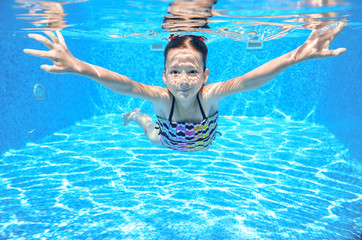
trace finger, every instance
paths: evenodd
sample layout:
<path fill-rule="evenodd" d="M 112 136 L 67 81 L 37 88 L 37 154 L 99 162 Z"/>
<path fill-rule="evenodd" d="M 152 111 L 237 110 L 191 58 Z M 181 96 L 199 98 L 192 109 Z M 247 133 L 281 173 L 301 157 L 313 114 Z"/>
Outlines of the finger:
<path fill-rule="evenodd" d="M 46 65 L 41 65 L 41 69 L 50 73 L 59 73 L 63 72 L 63 69 L 53 65 L 54 66 Z"/>
<path fill-rule="evenodd" d="M 343 30 L 347 25 L 347 23 L 345 22 L 340 22 L 338 26 L 336 28 L 336 36 L 343 31 Z"/>
<path fill-rule="evenodd" d="M 42 43 L 50 49 L 52 48 L 52 42 L 48 39 L 42 35 L 38 34 L 28 34 L 28 37 L 36 40 Z"/>
<path fill-rule="evenodd" d="M 43 58 L 50 58 L 50 56 L 49 51 L 44 51 L 29 49 L 24 49 L 23 52 L 30 55 Z"/>
<path fill-rule="evenodd" d="M 335 39 L 336 36 L 343 31 L 343 30 L 346 26 L 347 24 L 344 22 L 341 22 L 337 23 L 332 23 L 332 25 L 335 24 L 337 25 L 331 30 L 333 31 L 330 31 L 330 33 L 332 36 L 331 35 L 331 40 Z"/>
<path fill-rule="evenodd" d="M 66 44 L 63 36 L 58 29 L 56 32 L 57 39 L 58 38 L 60 43 L 64 46 L 66 46 Z"/>
<path fill-rule="evenodd" d="M 332 50 L 328 50 L 323 52 L 322 56 L 325 57 L 330 57 L 337 56 L 341 54 L 342 54 L 348 50 L 345 48 L 337 48 L 339 49 Z"/>
<path fill-rule="evenodd" d="M 342 54 L 348 50 L 345 48 L 337 48 L 339 49 L 331 50 L 332 54 L 332 56 L 337 56 L 341 54 Z"/>
<path fill-rule="evenodd" d="M 337 25 L 338 33 L 342 31 L 347 25 L 347 23 L 345 22 L 339 22 L 338 27 Z"/>
<path fill-rule="evenodd" d="M 55 43 L 59 43 L 59 39 L 57 37 L 53 32 L 49 31 L 45 31 L 44 33 Z"/>

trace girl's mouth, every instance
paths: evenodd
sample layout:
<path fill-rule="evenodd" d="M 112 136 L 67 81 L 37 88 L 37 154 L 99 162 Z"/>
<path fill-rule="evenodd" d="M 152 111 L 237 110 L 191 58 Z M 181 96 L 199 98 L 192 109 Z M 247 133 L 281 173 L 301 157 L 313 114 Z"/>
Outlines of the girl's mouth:
<path fill-rule="evenodd" d="M 183 89 L 179 90 L 181 93 L 186 93 L 190 91 L 192 89 Z"/>

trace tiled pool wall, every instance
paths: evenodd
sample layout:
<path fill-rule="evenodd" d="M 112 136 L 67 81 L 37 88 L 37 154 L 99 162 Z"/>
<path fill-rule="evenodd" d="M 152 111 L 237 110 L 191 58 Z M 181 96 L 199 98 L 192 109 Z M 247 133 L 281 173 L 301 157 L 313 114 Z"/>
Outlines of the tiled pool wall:
<path fill-rule="evenodd" d="M 1 84 L 0 93 L 1 104 L 0 111 L 1 116 L 0 125 L 0 153 L 12 148 L 19 148 L 27 142 L 34 141 L 55 131 L 82 119 L 109 113 L 117 113 L 141 106 L 142 111 L 152 114 L 152 107 L 150 103 L 116 94 L 83 77 L 68 74 L 58 75 L 46 73 L 40 69 L 40 64 L 49 64 L 48 60 L 36 58 L 23 54 L 22 49 L 27 48 L 40 49 L 42 45 L 22 34 L 0 38 L 0 49 L 4 57 L 0 59 L 3 69 L 0 73 Z M 351 151 L 354 156 L 360 158 L 362 154 L 359 148 L 361 132 L 361 85 L 360 81 L 361 71 L 360 51 L 357 36 L 346 37 L 352 35 L 347 28 L 335 41 L 331 46 L 344 46 L 351 50 L 337 58 L 312 61 L 294 66 L 260 89 L 222 99 L 220 115 L 287 117 L 294 119 L 320 123 L 327 126 Z M 66 42 L 73 55 L 83 60 L 126 75 L 135 80 L 154 85 L 162 85 L 163 52 L 150 51 L 150 44 L 132 43 L 128 41 L 115 41 L 103 42 L 96 39 L 90 40 L 73 40 Z M 246 44 L 229 40 L 221 40 L 208 43 L 209 50 L 208 65 L 210 72 L 209 83 L 225 80 L 241 75 L 270 60 L 299 46 L 305 39 L 284 38 L 264 43 L 263 50 L 252 51 L 246 50 Z M 45 88 L 45 97 L 40 102 L 33 97 L 33 86 L 38 83 Z"/>

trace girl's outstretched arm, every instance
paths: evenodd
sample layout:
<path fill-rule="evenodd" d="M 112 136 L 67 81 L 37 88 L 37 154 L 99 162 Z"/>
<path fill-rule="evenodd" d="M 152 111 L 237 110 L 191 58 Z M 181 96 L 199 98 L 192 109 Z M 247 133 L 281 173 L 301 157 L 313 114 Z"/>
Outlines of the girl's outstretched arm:
<path fill-rule="evenodd" d="M 268 62 L 261 66 L 241 76 L 222 82 L 211 84 L 207 86 L 210 94 L 214 100 L 234 94 L 258 88 L 262 86 L 274 78 L 283 71 L 295 64 L 312 59 L 320 59 L 339 55 L 345 52 L 346 48 L 341 48 L 334 50 L 329 50 L 330 43 L 344 28 L 346 24 L 344 23 L 333 23 L 322 28 L 314 29 L 309 37 L 303 45 L 292 51 Z"/>
<path fill-rule="evenodd" d="M 92 79 L 115 92 L 125 95 L 137 97 L 154 102 L 158 101 L 161 95 L 164 95 L 165 89 L 161 87 L 151 86 L 134 81 L 127 77 L 103 68 L 82 61 L 74 57 L 70 52 L 66 44 L 62 35 L 59 31 L 56 31 L 56 35 L 52 32 L 44 32 L 51 39 L 49 39 L 42 35 L 38 34 L 29 34 L 28 36 L 42 43 L 49 48 L 49 51 L 44 51 L 29 49 L 24 49 L 25 53 L 38 57 L 47 58 L 53 61 L 53 65 L 42 65 L 41 68 L 46 71 L 52 73 L 71 73 L 81 75 Z"/>

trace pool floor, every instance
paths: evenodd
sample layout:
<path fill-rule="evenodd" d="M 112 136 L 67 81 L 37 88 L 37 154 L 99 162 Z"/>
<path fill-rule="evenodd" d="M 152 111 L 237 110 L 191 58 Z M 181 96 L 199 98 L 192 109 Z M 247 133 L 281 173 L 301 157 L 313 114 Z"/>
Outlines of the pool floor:
<path fill-rule="evenodd" d="M 350 156 L 347 149 L 323 126 L 310 123 L 281 119 L 249 117 L 220 117 L 218 130 L 222 133 L 214 142 L 208 152 L 182 153 L 150 144 L 140 128 L 135 125 L 124 127 L 120 115 L 113 114 L 85 120 L 42 139 L 35 143 L 28 143 L 22 150 L 10 150 L 2 155 L 0 161 L 0 239 L 242 239 L 356 239 L 360 236 L 362 215 L 361 164 Z"/>

